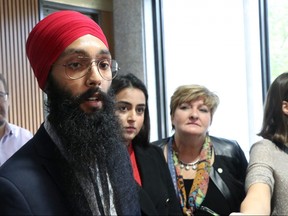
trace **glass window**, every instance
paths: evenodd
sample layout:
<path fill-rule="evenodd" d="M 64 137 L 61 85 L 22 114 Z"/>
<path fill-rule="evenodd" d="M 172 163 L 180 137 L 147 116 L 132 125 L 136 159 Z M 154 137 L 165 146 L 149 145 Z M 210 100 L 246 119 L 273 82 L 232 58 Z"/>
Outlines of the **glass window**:
<path fill-rule="evenodd" d="M 237 140 L 245 152 L 247 156 L 251 145 L 260 138 L 256 135 L 260 130 L 262 119 L 262 111 L 263 107 L 262 96 L 259 26 L 259 10 L 258 1 L 228 0 L 220 0 L 216 1 L 206 0 L 200 1 L 188 0 L 166 1 L 162 0 L 163 28 L 163 41 L 164 64 L 163 66 L 165 74 L 166 116 L 167 122 L 158 122 L 158 124 L 165 124 L 169 127 L 167 131 L 168 135 L 173 135 L 170 119 L 169 111 L 170 98 L 177 87 L 184 84 L 199 84 L 204 85 L 213 91 L 217 93 L 220 98 L 220 105 L 214 116 L 212 125 L 209 131 L 211 135 Z M 146 73 L 154 73 L 152 69 Z"/>
<path fill-rule="evenodd" d="M 288 0 L 268 0 L 268 14 L 269 36 L 269 40 L 270 62 L 270 66 L 271 82 L 279 75 L 284 72 L 288 71 Z"/>

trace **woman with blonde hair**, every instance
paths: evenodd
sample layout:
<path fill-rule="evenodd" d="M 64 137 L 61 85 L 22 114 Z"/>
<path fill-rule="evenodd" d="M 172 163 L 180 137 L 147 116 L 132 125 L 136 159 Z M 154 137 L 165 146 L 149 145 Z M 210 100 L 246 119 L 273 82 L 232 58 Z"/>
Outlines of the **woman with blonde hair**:
<path fill-rule="evenodd" d="M 219 99 L 217 95 L 210 91 L 206 87 L 199 85 L 184 85 L 178 87 L 171 98 L 170 111 L 172 126 L 175 132 L 173 136 L 153 143 L 162 147 L 164 152 L 173 181 L 175 190 L 179 198 L 180 203 L 184 215 L 228 215 L 234 211 L 239 210 L 241 202 L 245 196 L 244 189 L 244 183 L 247 161 L 245 156 L 242 150 L 236 141 L 210 136 L 208 130 L 212 122 L 213 116 L 219 104 Z"/>

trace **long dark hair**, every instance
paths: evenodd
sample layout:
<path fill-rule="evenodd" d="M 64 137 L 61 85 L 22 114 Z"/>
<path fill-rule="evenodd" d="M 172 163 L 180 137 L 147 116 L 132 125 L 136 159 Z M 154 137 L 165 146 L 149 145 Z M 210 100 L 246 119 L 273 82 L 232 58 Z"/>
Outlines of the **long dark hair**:
<path fill-rule="evenodd" d="M 283 113 L 282 108 L 282 101 L 288 101 L 288 72 L 285 72 L 277 77 L 274 81 L 269 88 L 266 99 L 265 104 L 262 128 L 258 135 L 262 136 L 262 137 L 270 140 L 273 142 L 280 143 L 286 145 L 288 144 L 288 116 Z"/>
<path fill-rule="evenodd" d="M 126 88 L 135 88 L 140 90 L 144 93 L 146 102 L 146 106 L 144 114 L 144 122 L 142 127 L 140 131 L 137 135 L 132 141 L 132 144 L 135 145 L 147 146 L 149 145 L 150 133 L 150 118 L 148 104 L 148 93 L 145 84 L 139 79 L 134 75 L 130 73 L 129 73 L 125 75 L 119 75 L 114 79 L 113 79 L 110 90 L 110 93 L 115 96 L 116 95 L 121 91 Z"/>

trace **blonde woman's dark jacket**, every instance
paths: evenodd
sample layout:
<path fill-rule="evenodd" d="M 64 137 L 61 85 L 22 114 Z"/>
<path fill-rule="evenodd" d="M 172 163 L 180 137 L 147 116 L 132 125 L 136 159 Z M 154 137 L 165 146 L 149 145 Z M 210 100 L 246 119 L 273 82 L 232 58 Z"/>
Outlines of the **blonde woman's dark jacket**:
<path fill-rule="evenodd" d="M 227 201 L 230 207 L 231 212 L 240 210 L 240 205 L 245 196 L 245 192 L 244 187 L 247 165 L 248 165 L 247 160 L 243 151 L 239 145 L 236 141 L 226 139 L 212 136 L 210 136 L 214 148 L 215 156 L 213 165 L 209 175 L 211 179 L 223 195 Z M 171 137 L 151 143 L 162 148 L 162 150 L 170 138 Z"/>

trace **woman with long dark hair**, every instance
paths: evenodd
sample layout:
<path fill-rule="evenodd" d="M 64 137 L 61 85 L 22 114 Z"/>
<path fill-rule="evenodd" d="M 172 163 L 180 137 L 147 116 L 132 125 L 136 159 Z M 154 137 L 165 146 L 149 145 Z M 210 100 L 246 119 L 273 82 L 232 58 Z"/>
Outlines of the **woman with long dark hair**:
<path fill-rule="evenodd" d="M 250 157 L 245 184 L 247 195 L 241 205 L 241 211 L 244 215 L 248 214 L 263 215 L 288 215 L 288 209 L 287 205 L 288 201 L 287 191 L 288 187 L 288 174 L 287 170 L 288 158 L 288 80 L 288 73 L 286 72 L 278 76 L 271 85 L 266 98 L 262 128 L 259 134 L 263 139 L 252 145 L 250 152 Z"/>
<path fill-rule="evenodd" d="M 158 147 L 149 144 L 150 125 L 150 121 L 148 103 L 148 95 L 146 87 L 142 81 L 132 74 L 126 74 L 128 75 L 118 76 L 112 81 L 111 90 L 116 102 L 116 114 L 119 118 L 120 122 L 122 126 L 124 142 L 126 145 L 129 152 L 133 170 L 134 177 L 139 186 L 140 200 L 142 215 L 181 215 L 180 207 L 174 190 L 172 181 L 162 150 Z"/>

